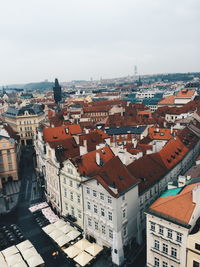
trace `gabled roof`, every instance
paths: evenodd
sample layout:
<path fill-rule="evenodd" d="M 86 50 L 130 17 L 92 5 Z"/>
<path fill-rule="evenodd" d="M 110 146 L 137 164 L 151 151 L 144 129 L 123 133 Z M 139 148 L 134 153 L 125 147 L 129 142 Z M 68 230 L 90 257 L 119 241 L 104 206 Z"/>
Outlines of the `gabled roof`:
<path fill-rule="evenodd" d="M 192 215 L 196 205 L 196 203 L 193 203 L 192 198 L 192 191 L 196 186 L 200 186 L 200 183 L 196 183 L 194 184 L 188 185 L 184 187 L 182 191 L 178 194 L 177 195 L 162 197 L 158 198 L 150 207 L 149 209 L 150 211 L 154 211 L 161 214 L 160 215 L 160 216 L 164 215 L 164 217 L 167 216 L 176 220 L 189 224 Z"/>
<path fill-rule="evenodd" d="M 171 129 L 163 128 L 158 128 L 150 127 L 148 130 L 148 136 L 153 140 L 169 140 L 174 137 L 173 136 L 171 133 Z"/>
<path fill-rule="evenodd" d="M 185 89 L 180 90 L 176 95 L 176 98 L 191 98 L 196 92 L 196 90 L 189 90 L 185 88 Z"/>
<path fill-rule="evenodd" d="M 55 141 L 49 142 L 48 142 L 50 147 L 54 149 L 55 149 L 55 153 L 56 157 L 59 162 L 62 162 L 70 158 L 76 157 L 80 155 L 79 147 L 76 142 L 74 138 L 73 137 L 69 137 L 69 138 L 62 140 Z"/>
<path fill-rule="evenodd" d="M 115 157 L 114 153 L 112 151 L 109 146 L 106 146 L 102 148 L 97 150 L 92 151 L 80 157 L 74 158 L 72 160 L 75 165 L 77 165 L 78 170 L 80 174 L 88 176 L 90 176 L 98 172 L 104 164 L 105 164 L 111 159 Z M 100 155 L 101 163 L 99 166 L 96 162 L 96 153 L 99 153 Z"/>

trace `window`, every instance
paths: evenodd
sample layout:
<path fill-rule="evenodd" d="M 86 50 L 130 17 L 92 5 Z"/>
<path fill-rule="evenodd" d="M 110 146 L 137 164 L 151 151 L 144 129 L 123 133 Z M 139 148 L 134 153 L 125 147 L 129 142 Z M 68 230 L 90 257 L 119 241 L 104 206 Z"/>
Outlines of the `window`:
<path fill-rule="evenodd" d="M 168 263 L 164 261 L 163 260 L 163 265 L 162 266 L 164 267 L 168 267 Z"/>
<path fill-rule="evenodd" d="M 163 235 L 163 231 L 164 227 L 160 225 L 159 226 L 159 234 Z"/>
<path fill-rule="evenodd" d="M 102 234 L 106 235 L 104 234 L 106 234 L 105 225 L 102 225 Z"/>
<path fill-rule="evenodd" d="M 98 222 L 95 221 L 95 230 L 98 230 Z"/>
<path fill-rule="evenodd" d="M 70 192 L 70 198 L 73 202 L 73 192 Z"/>
<path fill-rule="evenodd" d="M 108 198 L 108 203 L 112 204 L 110 203 L 112 203 L 112 199 L 109 195 Z"/>
<path fill-rule="evenodd" d="M 108 218 L 111 222 L 112 220 L 112 212 L 109 211 L 108 214 Z"/>
<path fill-rule="evenodd" d="M 159 258 L 156 258 L 155 256 L 154 261 L 154 265 L 155 267 L 159 267 Z"/>
<path fill-rule="evenodd" d="M 123 202 L 125 199 L 125 195 L 123 195 L 122 198 Z"/>
<path fill-rule="evenodd" d="M 177 249 L 175 248 L 171 248 L 171 256 L 175 258 L 177 257 Z"/>
<path fill-rule="evenodd" d="M 8 163 L 9 171 L 12 171 L 13 169 L 12 163 Z"/>
<path fill-rule="evenodd" d="M 126 209 L 123 209 L 122 214 L 123 218 L 127 217 L 126 216 Z"/>
<path fill-rule="evenodd" d="M 113 239 L 113 232 L 110 228 L 109 231 L 109 238 Z"/>
<path fill-rule="evenodd" d="M 97 193 L 94 189 L 93 191 L 93 196 L 96 197 L 97 195 Z"/>
<path fill-rule="evenodd" d="M 163 244 L 163 253 L 168 254 L 168 245 L 167 244 Z"/>
<path fill-rule="evenodd" d="M 100 199 L 103 200 L 104 200 L 104 194 L 102 193 L 100 193 Z"/>
<path fill-rule="evenodd" d="M 64 184 L 66 184 L 66 177 L 64 177 Z"/>
<path fill-rule="evenodd" d="M 80 203 L 81 202 L 80 197 L 80 195 L 77 195 L 77 202 Z"/>
<path fill-rule="evenodd" d="M 88 218 L 88 224 L 91 228 L 92 224 L 91 218 Z"/>
<path fill-rule="evenodd" d="M 87 186 L 86 190 L 87 194 L 90 194 L 90 190 Z"/>
<path fill-rule="evenodd" d="M 154 231 L 155 233 L 155 223 L 151 222 L 151 231 Z"/>
<path fill-rule="evenodd" d="M 172 239 L 172 230 L 170 229 L 168 229 L 168 236 L 167 234 L 168 238 Z"/>
<path fill-rule="evenodd" d="M 195 261 L 193 261 L 193 267 L 199 267 L 200 265 L 200 263 L 199 263 Z"/>
<path fill-rule="evenodd" d="M 124 226 L 123 231 L 123 236 L 126 236 L 127 234 L 127 228 L 128 227 Z"/>
<path fill-rule="evenodd" d="M 78 216 L 80 220 L 82 216 L 81 217 L 81 212 L 82 211 L 78 210 Z"/>
<path fill-rule="evenodd" d="M 177 233 L 177 242 L 182 242 L 182 234 L 181 233 Z"/>
<path fill-rule="evenodd" d="M 64 196 L 67 197 L 67 191 L 65 187 L 64 190 Z"/>
<path fill-rule="evenodd" d="M 87 202 L 87 207 L 89 211 L 91 208 L 90 202 Z"/>
<path fill-rule="evenodd" d="M 72 205 L 71 208 L 71 212 L 73 216 L 75 215 L 74 211 L 74 207 Z"/>
<path fill-rule="evenodd" d="M 200 244 L 196 243 L 195 244 L 195 249 L 200 250 Z"/>
<path fill-rule="evenodd" d="M 94 205 L 94 213 L 98 213 L 97 206 L 98 205 Z"/>
<path fill-rule="evenodd" d="M 70 179 L 70 186 L 73 187 L 73 183 Z"/>
<path fill-rule="evenodd" d="M 158 240 L 154 240 L 154 248 L 158 250 L 159 250 L 159 245 L 160 245 Z"/>
<path fill-rule="evenodd" d="M 65 202 L 65 209 L 68 210 L 68 203 Z"/>
<path fill-rule="evenodd" d="M 67 169 L 67 170 L 69 174 L 73 174 L 73 170 L 70 168 Z"/>
<path fill-rule="evenodd" d="M 105 216 L 105 212 L 104 208 L 101 208 L 101 216 L 105 217 L 103 216 Z"/>

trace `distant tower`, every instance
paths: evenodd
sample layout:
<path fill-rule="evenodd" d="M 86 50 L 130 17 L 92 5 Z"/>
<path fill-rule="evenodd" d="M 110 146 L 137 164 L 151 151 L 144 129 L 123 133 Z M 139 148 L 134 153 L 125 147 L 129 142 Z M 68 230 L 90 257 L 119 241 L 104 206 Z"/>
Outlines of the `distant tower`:
<path fill-rule="evenodd" d="M 134 75 L 136 76 L 138 72 L 137 70 L 137 66 L 135 64 L 134 69 Z"/>
<path fill-rule="evenodd" d="M 54 97 L 55 103 L 57 103 L 61 101 L 62 100 L 62 96 L 61 87 L 59 84 L 57 77 L 55 80 L 55 84 L 53 88 L 54 93 Z"/>

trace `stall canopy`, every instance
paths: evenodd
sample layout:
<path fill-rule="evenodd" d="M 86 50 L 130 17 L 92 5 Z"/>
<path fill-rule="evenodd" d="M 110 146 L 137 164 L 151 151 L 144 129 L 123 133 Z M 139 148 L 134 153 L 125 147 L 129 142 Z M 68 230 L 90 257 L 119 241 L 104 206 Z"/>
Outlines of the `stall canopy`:
<path fill-rule="evenodd" d="M 74 244 L 75 246 L 79 248 L 79 249 L 83 251 L 84 250 L 90 246 L 91 246 L 91 244 L 88 240 L 84 239 L 82 239 L 80 240 Z"/>
<path fill-rule="evenodd" d="M 71 241 L 71 238 L 66 236 L 67 235 L 62 234 L 64 235 L 62 235 L 55 239 L 55 242 L 61 247 L 65 245 L 66 244 Z"/>
<path fill-rule="evenodd" d="M 58 228 L 60 228 L 66 225 L 66 221 L 65 223 L 62 219 L 60 219 L 54 223 L 54 227 L 55 226 Z"/>
<path fill-rule="evenodd" d="M 87 253 L 83 251 L 84 252 L 82 252 L 77 256 L 74 258 L 74 261 L 78 263 L 79 265 L 84 266 L 88 264 L 93 258 L 92 256 Z"/>
<path fill-rule="evenodd" d="M 58 229 L 60 230 L 65 234 L 66 234 L 75 228 L 73 228 L 73 227 L 67 224 Z"/>
<path fill-rule="evenodd" d="M 81 235 L 81 233 L 80 232 L 76 230 L 74 230 L 70 231 L 68 234 L 67 232 L 67 236 L 71 238 L 71 240 L 73 240 L 77 238 L 77 237 Z"/>
<path fill-rule="evenodd" d="M 50 224 L 42 228 L 44 232 L 46 232 L 48 234 L 52 233 L 53 231 L 57 229 L 53 224 Z"/>
<path fill-rule="evenodd" d="M 25 250 L 30 248 L 33 247 L 32 243 L 28 240 L 26 240 L 22 242 L 15 246 L 22 252 L 25 251 Z"/>
<path fill-rule="evenodd" d="M 84 250 L 90 254 L 95 257 L 96 255 L 100 253 L 103 249 L 102 247 L 95 243 L 92 243 L 92 245 L 86 248 L 86 249 Z"/>
<path fill-rule="evenodd" d="M 31 248 L 30 248 L 22 252 L 21 252 L 23 256 L 24 259 L 26 260 L 32 257 L 33 256 L 38 254 L 37 250 L 33 247 Z"/>
<path fill-rule="evenodd" d="M 30 207 L 29 210 L 32 212 L 34 212 L 38 210 L 43 209 L 43 208 L 48 207 L 48 206 L 47 202 L 44 202 L 37 204 Z"/>
<path fill-rule="evenodd" d="M 12 246 L 7 248 L 2 251 L 1 251 L 5 258 L 6 258 L 15 254 L 19 253 L 19 251 L 14 245 Z"/>
<path fill-rule="evenodd" d="M 21 253 L 18 253 L 10 256 L 6 259 L 8 264 L 8 266 L 12 266 L 16 264 L 24 261 L 21 255 L 19 254 Z"/>
<path fill-rule="evenodd" d="M 21 262 L 19 263 L 18 263 L 12 266 L 13 267 L 27 267 L 27 264 L 25 262 Z M 2 267 L 4 267 L 3 265 Z"/>
<path fill-rule="evenodd" d="M 73 258 L 77 256 L 78 254 L 82 252 L 79 248 L 73 245 L 74 246 L 71 246 L 63 250 L 65 254 L 68 254 L 66 255 L 70 258 Z"/>
<path fill-rule="evenodd" d="M 63 234 L 63 232 L 57 229 L 55 230 L 49 234 L 50 237 L 55 240 L 59 238 L 58 237 L 62 236 Z"/>
<path fill-rule="evenodd" d="M 30 257 L 32 258 L 27 259 L 27 264 L 28 262 L 29 267 L 35 267 L 39 265 L 44 264 L 44 262 L 41 256 L 39 254 L 37 255 Z"/>

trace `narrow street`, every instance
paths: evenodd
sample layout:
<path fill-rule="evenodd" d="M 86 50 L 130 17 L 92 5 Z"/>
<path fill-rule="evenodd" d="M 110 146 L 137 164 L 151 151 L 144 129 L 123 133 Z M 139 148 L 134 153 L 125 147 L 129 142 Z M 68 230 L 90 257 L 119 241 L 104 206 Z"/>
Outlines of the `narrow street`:
<path fill-rule="evenodd" d="M 6 216 L 1 218 L 1 224 L 5 224 L 8 225 L 14 223 L 18 225 L 22 231 L 25 237 L 31 241 L 37 250 L 43 258 L 46 264 L 45 266 L 50 267 L 59 266 L 63 267 L 72 266 L 69 264 L 67 264 L 66 260 L 61 257 L 61 256 L 56 260 L 51 256 L 52 252 L 57 250 L 57 247 L 53 243 L 50 238 L 46 236 L 46 235 L 41 229 L 35 221 L 33 216 L 28 208 L 32 204 L 41 200 L 40 197 L 39 190 L 37 187 L 33 163 L 33 150 L 27 147 L 24 150 L 22 154 L 22 169 L 21 173 L 22 177 L 21 192 L 20 190 L 19 202 L 17 208 L 10 214 Z M 36 189 L 32 188 L 36 187 Z"/>

